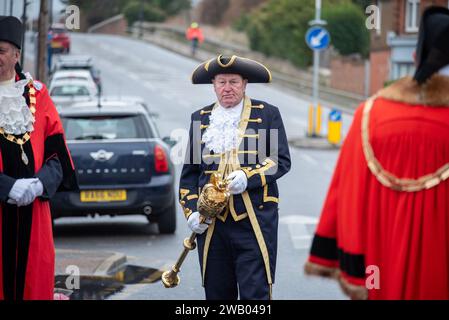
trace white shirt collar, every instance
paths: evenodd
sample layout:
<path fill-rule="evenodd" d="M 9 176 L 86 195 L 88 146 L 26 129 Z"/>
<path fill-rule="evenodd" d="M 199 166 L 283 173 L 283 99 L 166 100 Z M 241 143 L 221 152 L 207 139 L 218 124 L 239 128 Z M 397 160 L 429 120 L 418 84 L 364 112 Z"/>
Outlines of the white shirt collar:
<path fill-rule="evenodd" d="M 227 112 L 234 114 L 238 114 L 240 115 L 243 109 L 244 101 L 244 99 L 243 98 L 240 102 L 240 103 L 233 107 L 227 107 L 229 108 L 223 107 L 218 101 L 218 107 L 222 108 L 223 109 Z"/>
<path fill-rule="evenodd" d="M 9 85 L 15 82 L 15 77 L 14 75 L 11 79 L 4 81 L 0 81 L 0 86 L 4 86 Z"/>

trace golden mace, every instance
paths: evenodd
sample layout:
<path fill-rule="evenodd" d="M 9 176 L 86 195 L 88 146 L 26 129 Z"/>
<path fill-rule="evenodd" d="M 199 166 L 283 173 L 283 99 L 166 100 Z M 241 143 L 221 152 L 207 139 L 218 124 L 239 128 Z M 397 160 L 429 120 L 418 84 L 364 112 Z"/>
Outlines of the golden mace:
<path fill-rule="evenodd" d="M 198 211 L 200 214 L 200 223 L 202 223 L 208 218 L 214 219 L 217 214 L 221 213 L 225 208 L 227 206 L 230 195 L 228 188 L 228 180 L 223 180 L 221 174 L 215 173 L 211 175 L 210 183 L 206 184 L 202 190 L 198 200 Z M 195 241 L 197 233 L 193 232 L 190 236 L 183 241 L 184 249 L 174 266 L 170 270 L 166 271 L 162 274 L 162 282 L 166 288 L 172 288 L 177 286 L 181 280 L 178 274 L 180 272 L 180 268 L 186 257 L 189 251 L 193 250 L 197 247 Z"/>

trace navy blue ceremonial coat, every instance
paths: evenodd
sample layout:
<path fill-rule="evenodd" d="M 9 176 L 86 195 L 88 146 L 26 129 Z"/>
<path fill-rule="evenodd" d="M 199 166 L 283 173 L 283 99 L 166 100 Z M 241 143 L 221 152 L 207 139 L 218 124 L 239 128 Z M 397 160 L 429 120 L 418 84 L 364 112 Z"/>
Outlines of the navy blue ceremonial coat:
<path fill-rule="evenodd" d="M 270 285 L 274 280 L 277 246 L 278 213 L 279 191 L 276 181 L 290 170 L 291 163 L 287 139 L 282 119 L 278 108 L 263 101 L 251 99 L 246 97 L 242 113 L 240 128 L 244 129 L 242 139 L 237 152 L 241 168 L 246 173 L 248 180 L 247 191 L 265 243 L 268 255 L 270 272 L 266 276 L 265 283 L 271 276 Z M 197 210 L 197 203 L 202 187 L 209 182 L 211 174 L 217 171 L 221 158 L 221 154 L 215 154 L 204 145 L 201 138 L 209 124 L 209 117 L 216 104 L 212 104 L 192 113 L 186 156 L 180 179 L 179 200 L 186 218 Z M 248 223 L 248 210 L 242 195 L 232 195 L 227 209 L 216 218 L 223 222 L 230 218 L 239 223 Z M 204 248 L 205 233 L 198 236 L 200 263 L 203 270 L 203 285 L 205 275 L 204 270 L 207 259 L 203 261 L 204 255 L 207 255 L 208 248 Z"/>

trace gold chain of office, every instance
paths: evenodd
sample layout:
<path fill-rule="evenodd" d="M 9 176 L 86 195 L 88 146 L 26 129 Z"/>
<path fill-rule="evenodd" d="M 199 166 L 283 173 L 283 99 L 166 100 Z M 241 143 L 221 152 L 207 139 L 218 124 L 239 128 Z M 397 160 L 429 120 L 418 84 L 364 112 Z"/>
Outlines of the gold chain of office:
<path fill-rule="evenodd" d="M 11 134 L 6 133 L 3 128 L 0 127 L 0 134 L 7 140 L 20 146 L 22 153 L 22 161 L 27 165 L 29 161 L 24 151 L 23 146 L 26 142 L 30 140 L 31 137 L 29 132 L 27 132 L 20 138 L 18 138 Z M 34 119 L 35 116 L 36 108 L 35 109 L 36 103 L 36 96 L 35 98 L 36 91 L 34 87 L 33 88 L 32 83 L 30 83 L 29 86 L 29 94 L 30 110 Z"/>

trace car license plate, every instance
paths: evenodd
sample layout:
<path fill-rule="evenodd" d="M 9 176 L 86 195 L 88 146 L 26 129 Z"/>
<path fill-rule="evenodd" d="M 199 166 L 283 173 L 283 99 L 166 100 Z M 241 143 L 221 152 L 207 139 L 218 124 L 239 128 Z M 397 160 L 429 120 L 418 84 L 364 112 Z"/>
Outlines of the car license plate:
<path fill-rule="evenodd" d="M 127 195 L 126 190 L 87 190 L 85 191 L 81 191 L 80 196 L 80 201 L 83 202 L 103 202 L 120 201 L 124 201 L 127 199 Z"/>
<path fill-rule="evenodd" d="M 60 42 L 56 42 L 54 41 L 52 42 L 51 43 L 51 47 L 54 48 L 61 48 L 63 47 L 61 43 Z"/>

